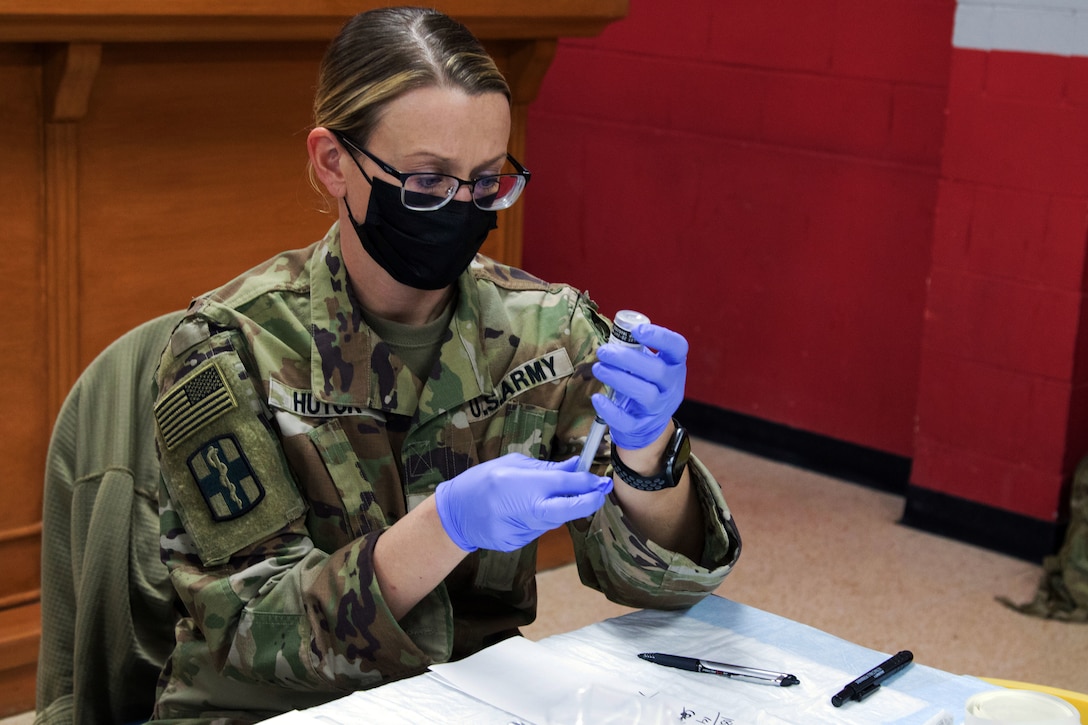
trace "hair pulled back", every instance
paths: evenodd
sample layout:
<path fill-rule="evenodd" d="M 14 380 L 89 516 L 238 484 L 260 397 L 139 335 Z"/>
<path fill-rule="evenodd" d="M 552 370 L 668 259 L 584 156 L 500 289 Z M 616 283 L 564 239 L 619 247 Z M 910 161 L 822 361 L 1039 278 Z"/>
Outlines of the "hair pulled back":
<path fill-rule="evenodd" d="M 433 86 L 458 88 L 472 95 L 497 91 L 510 100 L 509 87 L 493 60 L 480 43 L 464 25 L 433 9 L 410 7 L 390 7 L 360 13 L 349 20 L 330 44 L 321 64 L 314 104 L 314 125 L 345 133 L 357 143 L 365 146 L 389 103 L 411 90 Z"/>

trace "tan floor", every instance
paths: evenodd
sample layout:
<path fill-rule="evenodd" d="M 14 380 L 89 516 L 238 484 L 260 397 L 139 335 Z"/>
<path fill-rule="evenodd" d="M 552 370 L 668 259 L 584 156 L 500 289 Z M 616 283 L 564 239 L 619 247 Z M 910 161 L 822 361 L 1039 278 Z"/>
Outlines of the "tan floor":
<path fill-rule="evenodd" d="M 745 543 L 740 561 L 717 594 L 811 625 L 864 646 L 886 652 L 911 649 L 920 663 L 952 672 L 1032 682 L 1088 693 L 1088 626 L 1035 619 L 1009 610 L 993 599 L 1000 594 L 1020 603 L 1032 598 L 1041 573 L 1039 566 L 900 526 L 903 499 L 698 440 L 693 449 L 721 481 Z M 607 601 L 601 595 L 580 585 L 571 565 L 539 574 L 541 616 L 523 632 L 533 640 L 631 611 Z M 28 725 L 32 719 L 29 715 L 0 720 L 0 725 Z"/>

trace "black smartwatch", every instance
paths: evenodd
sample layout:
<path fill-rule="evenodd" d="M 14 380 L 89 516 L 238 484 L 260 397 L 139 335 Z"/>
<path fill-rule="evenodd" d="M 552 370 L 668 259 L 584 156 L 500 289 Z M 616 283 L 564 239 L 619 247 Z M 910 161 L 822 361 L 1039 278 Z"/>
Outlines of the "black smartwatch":
<path fill-rule="evenodd" d="M 687 431 L 674 419 L 675 430 L 665 451 L 663 471 L 657 475 L 646 477 L 634 472 L 621 461 L 613 444 L 611 457 L 615 474 L 628 485 L 636 489 L 646 491 L 657 491 L 674 487 L 679 483 L 690 456 L 690 441 Z"/>

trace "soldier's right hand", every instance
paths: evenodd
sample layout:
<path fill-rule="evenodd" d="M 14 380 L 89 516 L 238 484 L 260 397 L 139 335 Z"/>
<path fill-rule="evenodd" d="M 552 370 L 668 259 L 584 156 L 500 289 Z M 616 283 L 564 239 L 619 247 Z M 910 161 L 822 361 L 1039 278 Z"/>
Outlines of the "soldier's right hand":
<path fill-rule="evenodd" d="M 602 506 L 613 485 L 612 479 L 585 472 L 576 472 L 577 457 L 561 462 L 540 461 L 520 454 L 509 454 L 500 458 L 482 463 L 438 486 L 435 493 L 436 506 L 443 528 L 457 546 L 470 553 L 480 548 L 508 552 L 523 547 L 547 531 L 568 521 L 590 515 Z"/>

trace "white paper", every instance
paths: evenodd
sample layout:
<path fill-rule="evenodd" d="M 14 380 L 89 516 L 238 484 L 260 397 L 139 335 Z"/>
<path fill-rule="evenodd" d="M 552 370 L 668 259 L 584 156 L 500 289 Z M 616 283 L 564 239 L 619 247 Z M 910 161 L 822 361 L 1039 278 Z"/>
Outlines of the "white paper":
<path fill-rule="evenodd" d="M 659 692 L 652 677 L 632 677 L 627 674 L 643 671 L 645 663 L 637 658 L 607 663 L 608 654 L 588 649 L 577 656 L 520 638 L 511 638 L 458 662 L 431 666 L 432 674 L 438 679 L 472 697 L 511 714 L 520 722 L 542 725 L 568 725 L 577 721 L 597 725 L 670 725 L 674 723 L 713 723 L 717 725 L 740 723 L 731 716 L 731 704 L 726 692 L 710 690 L 700 692 L 682 688 L 669 694 Z"/>
<path fill-rule="evenodd" d="M 900 725 L 946 725 L 963 722 L 964 704 L 971 694 L 1000 688 L 976 679 L 942 672 L 914 662 L 865 701 L 832 708 L 829 697 L 845 684 L 887 656 L 766 612 L 713 596 L 684 612 L 639 611 L 536 642 L 511 638 L 458 662 L 432 666 L 432 672 L 363 691 L 312 709 L 272 719 L 278 725 L 319 725 L 369 722 L 507 724 L 514 722 L 536 725 L 577 722 L 571 708 L 622 718 L 624 724 L 653 722 L 712 723 L 719 725 L 871 725 L 878 722 Z M 637 658 L 638 652 L 659 651 L 790 673 L 800 678 L 801 685 L 780 688 L 662 667 Z M 652 719 L 629 717 L 630 705 Z M 653 719 L 653 713 L 668 715 L 666 719 Z"/>
<path fill-rule="evenodd" d="M 639 697 L 639 692 L 621 679 L 592 666 L 554 652 L 536 643 L 520 637 L 513 637 L 485 649 L 463 660 L 430 666 L 435 676 L 464 693 L 532 723 L 548 723 L 551 713 L 557 713 L 568 704 L 581 689 L 594 686 L 626 695 L 633 699 Z"/>
<path fill-rule="evenodd" d="M 860 707 L 853 703 L 834 709 L 829 696 L 860 674 L 823 663 L 691 618 L 676 617 L 663 612 L 664 616 L 615 620 L 544 641 L 541 646 L 558 647 L 565 656 L 579 659 L 594 657 L 603 671 L 625 671 L 632 682 L 646 683 L 671 700 L 680 700 L 690 712 L 700 703 L 715 703 L 720 715 L 737 723 L 762 723 L 814 725 L 822 723 L 869 725 L 876 722 L 891 722 L 920 712 L 926 703 L 891 688 L 881 688 Z M 675 669 L 646 662 L 636 656 L 643 651 L 663 652 L 794 674 L 801 680 L 799 685 L 777 687 Z M 929 717 L 913 721 L 919 724 Z"/>

